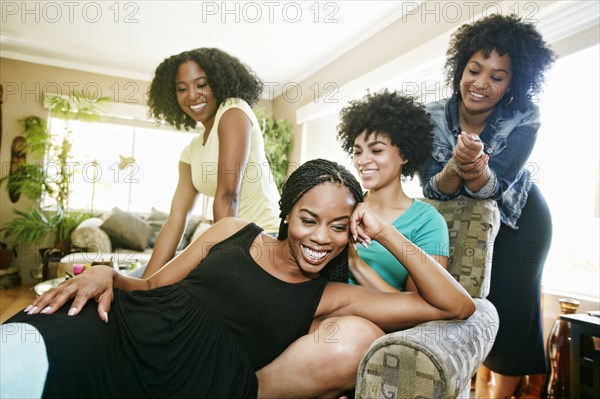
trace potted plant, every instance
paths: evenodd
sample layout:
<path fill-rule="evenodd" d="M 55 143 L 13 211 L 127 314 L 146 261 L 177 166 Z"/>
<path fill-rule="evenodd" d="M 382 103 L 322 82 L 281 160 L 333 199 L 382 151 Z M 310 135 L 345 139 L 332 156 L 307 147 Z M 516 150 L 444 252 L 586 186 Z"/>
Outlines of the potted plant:
<path fill-rule="evenodd" d="M 13 239 L 17 243 L 30 244 L 41 244 L 50 232 L 55 234 L 55 246 L 64 253 L 69 252 L 71 232 L 89 215 L 84 212 L 69 212 L 70 183 L 76 170 L 70 164 L 72 137 L 72 132 L 67 122 L 65 137 L 59 142 L 54 142 L 44 120 L 37 116 L 29 116 L 19 120 L 22 127 L 27 153 L 35 160 L 44 159 L 46 162 L 27 162 L 20 164 L 15 172 L 0 179 L 0 184 L 6 183 L 9 193 L 19 193 L 33 200 L 40 201 L 45 194 L 51 201 L 50 208 L 42 209 L 38 206 L 31 206 L 25 210 L 14 210 L 16 217 L 6 223 L 3 230 L 5 237 Z M 109 97 L 103 97 L 92 102 L 81 93 L 76 92 L 70 100 L 59 97 L 44 97 L 44 103 L 53 115 L 68 120 L 96 121 L 99 117 L 100 106 L 108 101 Z M 52 168 L 45 167 L 52 162 Z M 50 168 L 54 173 L 49 173 Z"/>
<path fill-rule="evenodd" d="M 280 193 L 287 177 L 289 162 L 289 154 L 293 146 L 292 127 L 290 122 L 285 119 L 276 119 L 271 115 L 267 115 L 263 108 L 256 108 L 254 111 L 261 126 L 264 138 L 265 146 L 265 152 L 277 187 Z"/>

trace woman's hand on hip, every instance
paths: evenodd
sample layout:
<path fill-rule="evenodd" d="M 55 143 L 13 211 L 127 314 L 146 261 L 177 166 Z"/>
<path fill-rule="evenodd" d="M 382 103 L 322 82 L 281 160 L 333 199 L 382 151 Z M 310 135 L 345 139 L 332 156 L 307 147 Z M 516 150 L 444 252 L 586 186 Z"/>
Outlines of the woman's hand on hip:
<path fill-rule="evenodd" d="M 99 317 L 105 322 L 108 322 L 108 315 L 113 297 L 113 277 L 114 269 L 107 266 L 95 266 L 77 276 L 62 283 L 56 287 L 52 288 L 33 301 L 24 311 L 30 314 L 51 314 L 55 312 L 65 304 L 69 300 L 74 298 L 72 305 L 68 312 L 69 316 L 77 315 L 89 300 L 93 298 L 98 304 L 97 309 Z"/>

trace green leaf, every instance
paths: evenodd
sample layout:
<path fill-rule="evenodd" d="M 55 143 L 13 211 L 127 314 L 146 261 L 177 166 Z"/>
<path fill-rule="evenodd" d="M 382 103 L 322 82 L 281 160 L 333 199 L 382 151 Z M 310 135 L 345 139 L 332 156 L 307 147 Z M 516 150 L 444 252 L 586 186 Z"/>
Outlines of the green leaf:
<path fill-rule="evenodd" d="M 74 90 L 68 99 L 62 96 L 46 94 L 43 98 L 44 106 L 50 110 L 53 116 L 67 120 L 77 120 L 91 122 L 98 121 L 100 117 L 100 112 L 105 104 L 111 103 L 111 98 L 107 96 L 96 98 L 81 91 Z"/>
<path fill-rule="evenodd" d="M 42 212 L 42 211 L 36 208 L 29 208 L 25 211 L 13 210 L 17 217 L 5 224 L 4 230 L 4 236 L 8 238 L 13 238 L 14 242 L 33 245 L 41 243 L 52 230 L 55 226 L 50 222 Z"/>
<path fill-rule="evenodd" d="M 275 182 L 280 193 L 287 178 L 289 162 L 289 154 L 293 145 L 293 131 L 291 123 L 284 119 L 277 120 L 271 115 L 266 115 L 264 108 L 256 108 L 254 111 L 262 130 L 265 144 L 265 153 L 274 177 Z"/>

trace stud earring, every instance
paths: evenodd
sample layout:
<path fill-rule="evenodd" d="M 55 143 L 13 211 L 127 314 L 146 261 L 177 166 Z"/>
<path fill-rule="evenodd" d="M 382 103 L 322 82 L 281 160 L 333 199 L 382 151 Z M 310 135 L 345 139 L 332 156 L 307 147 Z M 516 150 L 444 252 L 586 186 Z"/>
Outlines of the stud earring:
<path fill-rule="evenodd" d="M 288 221 L 286 220 L 283 221 L 284 224 L 288 224 Z"/>

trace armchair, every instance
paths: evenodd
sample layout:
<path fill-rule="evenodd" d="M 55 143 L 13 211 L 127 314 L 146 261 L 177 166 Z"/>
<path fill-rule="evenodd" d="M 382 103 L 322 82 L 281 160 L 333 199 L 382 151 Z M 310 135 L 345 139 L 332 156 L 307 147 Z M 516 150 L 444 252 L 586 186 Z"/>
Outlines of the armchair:
<path fill-rule="evenodd" d="M 495 201 L 459 197 L 450 201 L 423 200 L 435 206 L 447 221 L 450 237 L 450 254 L 448 270 L 475 300 L 477 309 L 473 315 L 466 320 L 427 322 L 409 329 L 388 334 L 375 341 L 363 358 L 359 366 L 355 392 L 356 398 L 364 399 L 381 398 L 390 399 L 423 398 L 468 398 L 471 379 L 491 349 L 498 329 L 499 321 L 495 307 L 485 298 L 489 292 L 493 244 L 500 224 L 499 211 Z"/>

